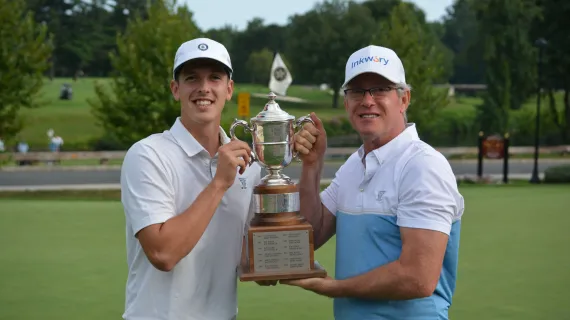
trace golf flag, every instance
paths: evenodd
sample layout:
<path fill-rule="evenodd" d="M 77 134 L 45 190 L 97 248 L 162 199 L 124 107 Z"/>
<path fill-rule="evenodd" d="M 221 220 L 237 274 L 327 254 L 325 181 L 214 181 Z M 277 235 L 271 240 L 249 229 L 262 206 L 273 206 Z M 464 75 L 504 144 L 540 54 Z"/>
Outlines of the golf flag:
<path fill-rule="evenodd" d="M 285 96 L 288 88 L 292 82 L 292 77 L 290 73 L 278 52 L 276 54 L 272 65 L 269 84 L 269 89 L 273 92 L 279 95 Z"/>

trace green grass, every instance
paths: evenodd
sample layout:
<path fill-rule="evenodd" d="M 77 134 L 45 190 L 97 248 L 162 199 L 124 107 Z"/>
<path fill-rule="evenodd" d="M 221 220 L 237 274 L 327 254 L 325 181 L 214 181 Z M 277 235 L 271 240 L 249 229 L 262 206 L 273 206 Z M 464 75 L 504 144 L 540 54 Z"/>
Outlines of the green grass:
<path fill-rule="evenodd" d="M 70 79 L 65 79 L 57 78 L 52 81 L 46 79 L 45 84 L 40 97 L 42 104 L 39 108 L 23 110 L 25 125 L 19 136 L 29 143 L 33 147 L 48 149 L 48 141 L 47 132 L 50 128 L 54 129 L 55 133 L 63 137 L 64 142 L 86 141 L 101 134 L 102 130 L 97 125 L 86 100 L 95 97 L 94 86 L 94 81 L 108 81 L 105 79 L 87 78 L 74 82 Z M 63 83 L 70 83 L 73 87 L 73 100 L 59 100 L 59 92 L 60 88 Z"/>
<path fill-rule="evenodd" d="M 0 199 L 0 241 L 2 248 L 0 259 L 0 319 L 119 319 L 123 309 L 126 269 L 124 241 L 124 219 L 120 203 L 116 201 L 103 201 L 99 199 L 116 199 L 117 193 L 93 193 L 94 199 L 68 200 L 80 194 L 50 195 L 42 199 L 37 194 L 33 199 Z M 451 310 L 451 319 L 500 319 L 504 320 L 547 319 L 565 319 L 570 295 L 570 254 L 567 247 L 569 239 L 567 228 L 570 223 L 568 208 L 569 186 L 529 185 L 511 186 L 467 186 L 460 188 L 466 199 L 467 210 L 463 220 L 457 290 Z M 332 319 L 332 304 L 331 300 L 289 286 L 261 287 L 251 283 L 239 283 L 239 319 Z M 316 253 L 316 258 L 334 275 L 334 239 Z"/>

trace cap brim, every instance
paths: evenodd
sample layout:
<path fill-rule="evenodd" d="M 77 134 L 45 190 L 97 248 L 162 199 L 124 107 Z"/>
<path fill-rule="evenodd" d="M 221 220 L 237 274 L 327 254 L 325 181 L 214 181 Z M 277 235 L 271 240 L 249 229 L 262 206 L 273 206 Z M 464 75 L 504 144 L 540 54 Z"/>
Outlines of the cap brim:
<path fill-rule="evenodd" d="M 201 60 L 214 62 L 215 63 L 221 65 L 231 78 L 233 71 L 228 65 L 221 61 L 217 59 L 209 57 L 203 57 L 197 56 L 199 57 L 193 57 L 183 61 L 174 69 L 173 73 L 173 77 L 176 78 L 176 76 L 181 69 L 182 69 L 184 65 L 188 63 L 188 62 Z"/>
<path fill-rule="evenodd" d="M 347 86 L 350 81 L 351 81 L 358 76 L 367 73 L 373 73 L 379 75 L 383 77 L 389 81 L 395 84 L 397 84 L 400 82 L 395 80 L 389 77 L 384 74 L 375 71 L 367 70 L 363 70 L 363 71 L 355 73 L 353 76 L 345 80 L 344 84 L 341 86 L 343 87 Z"/>

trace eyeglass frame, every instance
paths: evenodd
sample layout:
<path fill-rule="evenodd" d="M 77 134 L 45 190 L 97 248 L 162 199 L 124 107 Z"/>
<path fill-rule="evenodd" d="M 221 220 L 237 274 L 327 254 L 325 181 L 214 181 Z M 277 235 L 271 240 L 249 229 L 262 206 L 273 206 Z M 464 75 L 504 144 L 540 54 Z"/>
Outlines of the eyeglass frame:
<path fill-rule="evenodd" d="M 344 92 L 345 96 L 346 96 L 351 92 L 355 93 L 360 92 L 362 95 L 359 97 L 353 99 L 358 101 L 364 99 L 365 96 L 367 92 L 369 93 L 371 97 L 375 98 L 380 96 L 374 96 L 373 91 L 383 93 L 387 93 L 393 90 L 397 90 L 401 88 L 394 86 L 384 86 L 382 87 L 374 87 L 367 89 L 345 89 Z M 377 90 L 379 91 L 374 91 Z"/>

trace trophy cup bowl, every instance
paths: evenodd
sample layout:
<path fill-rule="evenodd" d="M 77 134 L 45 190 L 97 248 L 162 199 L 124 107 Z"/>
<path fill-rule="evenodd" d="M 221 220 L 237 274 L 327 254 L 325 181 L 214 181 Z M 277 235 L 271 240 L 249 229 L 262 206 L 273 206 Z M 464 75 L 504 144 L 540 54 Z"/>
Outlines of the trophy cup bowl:
<path fill-rule="evenodd" d="M 252 160 L 257 162 L 269 172 L 254 188 L 254 217 L 251 222 L 243 252 L 240 274 L 241 281 L 275 280 L 326 276 L 326 271 L 320 268 L 315 268 L 314 257 L 313 232 L 312 227 L 300 214 L 300 203 L 297 185 L 281 171 L 295 159 L 299 159 L 297 152 L 294 152 L 294 136 L 297 129 L 301 128 L 304 123 L 314 123 L 309 116 L 301 117 L 297 120 L 278 106 L 275 93 L 270 93 L 268 102 L 260 113 L 250 120 L 251 124 L 243 120 L 235 119 L 230 128 L 230 136 L 236 140 L 235 129 L 240 126 L 252 135 Z"/>
<path fill-rule="evenodd" d="M 251 125 L 245 121 L 236 119 L 230 127 L 230 136 L 237 139 L 235 135 L 235 131 L 237 127 L 242 126 L 246 132 L 252 133 L 253 147 L 253 161 L 256 161 L 270 173 L 262 179 L 262 185 L 288 185 L 292 184 L 290 178 L 284 175 L 281 171 L 291 163 L 293 159 L 298 159 L 298 154 L 293 152 L 294 148 L 294 140 L 295 130 L 302 127 L 303 124 L 309 122 L 314 124 L 309 116 L 300 117 L 296 122 L 294 117 L 281 110 L 275 100 L 276 96 L 272 93 L 269 94 L 270 101 L 260 113 L 255 117 L 251 119 Z"/>

